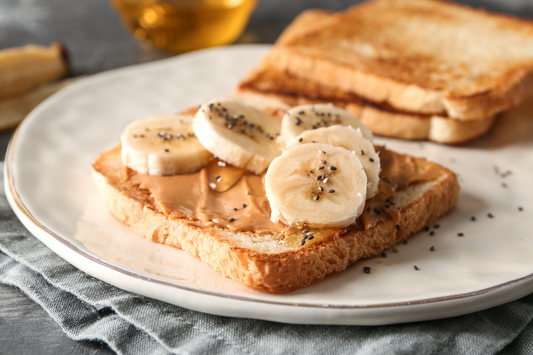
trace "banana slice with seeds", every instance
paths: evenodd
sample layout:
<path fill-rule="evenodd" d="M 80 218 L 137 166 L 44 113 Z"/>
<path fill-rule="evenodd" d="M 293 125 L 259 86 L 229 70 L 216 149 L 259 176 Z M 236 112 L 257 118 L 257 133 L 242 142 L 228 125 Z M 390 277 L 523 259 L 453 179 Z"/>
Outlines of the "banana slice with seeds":
<path fill-rule="evenodd" d="M 202 146 L 194 134 L 192 129 L 193 121 L 193 116 L 187 115 L 164 115 L 136 121 L 126 127 L 121 138 L 122 149 L 121 154 L 122 161 L 124 165 L 142 174 L 159 175 L 170 175 L 190 173 L 198 171 L 207 164 L 212 155 Z"/>
<path fill-rule="evenodd" d="M 279 143 L 282 147 L 287 147 L 292 145 L 296 141 L 296 137 L 306 130 L 312 130 L 329 126 L 334 125 L 351 126 L 355 128 L 360 128 L 362 133 L 365 138 L 371 141 L 373 138 L 372 131 L 355 117 L 346 111 L 331 104 L 316 104 L 314 105 L 307 105 L 297 106 L 287 111 L 282 119 L 281 128 L 281 133 L 278 139 Z"/>
<path fill-rule="evenodd" d="M 307 143 L 321 143 L 330 144 L 335 146 L 342 147 L 353 152 L 361 162 L 366 174 L 368 183 L 366 193 L 367 199 L 373 197 L 379 192 L 378 188 L 380 171 L 381 171 L 379 154 L 378 156 L 373 145 L 368 139 L 364 138 L 360 128 L 355 129 L 350 126 L 347 127 L 336 125 L 329 127 L 306 131 L 299 135 L 295 141 L 290 145 L 292 146 Z"/>
<path fill-rule="evenodd" d="M 211 101 L 202 105 L 195 116 L 193 128 L 196 135 L 204 147 L 222 160 L 240 168 L 244 168 L 256 174 L 260 174 L 266 170 L 272 160 L 281 153 L 275 138 L 279 135 L 280 127 L 280 122 L 267 114 L 255 108 L 227 99 Z"/>
<path fill-rule="evenodd" d="M 298 145 L 287 149 L 271 163 L 265 177 L 265 184 L 266 194 L 272 210 L 271 219 L 274 223 L 280 221 L 289 226 L 305 224 L 311 227 L 321 228 L 326 226 L 345 227 L 355 222 L 356 218 L 362 213 L 366 199 L 367 178 L 361 163 L 354 153 L 346 149 L 326 144 L 316 144 Z"/>

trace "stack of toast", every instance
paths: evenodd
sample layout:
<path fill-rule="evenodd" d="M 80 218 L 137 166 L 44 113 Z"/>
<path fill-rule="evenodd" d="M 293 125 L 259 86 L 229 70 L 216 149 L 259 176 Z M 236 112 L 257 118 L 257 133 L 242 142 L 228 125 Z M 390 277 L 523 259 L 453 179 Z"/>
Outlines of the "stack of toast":
<path fill-rule="evenodd" d="M 464 6 L 436 0 L 375 0 L 353 7 L 341 13 L 318 10 L 308 10 L 296 18 L 280 37 L 268 55 L 239 85 L 236 95 L 248 97 L 260 96 L 278 99 L 290 105 L 331 102 L 355 115 L 378 135 L 414 140 L 429 140 L 446 144 L 457 144 L 469 141 L 487 132 L 495 121 L 495 115 L 518 104 L 533 93 L 533 23 L 504 15 L 492 14 Z"/>

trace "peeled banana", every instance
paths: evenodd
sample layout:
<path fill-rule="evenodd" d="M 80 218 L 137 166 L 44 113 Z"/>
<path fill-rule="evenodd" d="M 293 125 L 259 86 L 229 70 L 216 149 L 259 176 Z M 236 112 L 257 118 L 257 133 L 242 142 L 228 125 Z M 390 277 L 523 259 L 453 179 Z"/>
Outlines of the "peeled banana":
<path fill-rule="evenodd" d="M 280 122 L 258 109 L 227 99 L 209 101 L 202 105 L 195 116 L 193 127 L 194 131 L 200 142 L 205 148 L 220 159 L 237 167 L 244 168 L 256 174 L 260 174 L 265 171 L 273 159 L 281 153 L 276 141 L 280 131 Z"/>
<path fill-rule="evenodd" d="M 291 146 L 309 143 L 325 143 L 344 148 L 353 152 L 360 161 L 366 174 L 368 183 L 366 193 L 367 199 L 373 197 L 379 192 L 378 188 L 380 171 L 380 159 L 373 145 L 368 139 L 364 138 L 360 128 L 355 129 L 350 126 L 346 127 L 337 125 L 305 131 L 294 140 Z"/>
<path fill-rule="evenodd" d="M 164 115 L 136 121 L 126 127 L 121 138 L 122 151 L 121 158 L 124 165 L 142 174 L 159 175 L 170 175 L 191 173 L 199 170 L 208 163 L 212 155 L 202 146 L 193 132 L 193 116 L 187 115 Z"/>
<path fill-rule="evenodd" d="M 287 111 L 283 117 L 281 125 L 281 133 L 278 139 L 279 143 L 282 147 L 287 147 L 292 145 L 296 141 L 296 137 L 306 130 L 312 130 L 329 126 L 334 125 L 351 126 L 355 128 L 360 128 L 364 137 L 371 141 L 373 138 L 372 131 L 355 117 L 346 111 L 331 104 L 317 104 L 313 105 L 307 105 L 297 106 Z"/>
<path fill-rule="evenodd" d="M 266 193 L 271 209 L 271 220 L 275 222 L 282 221 L 286 226 L 303 225 L 319 228 L 324 227 L 345 227 L 355 222 L 356 218 L 362 213 L 366 200 L 367 178 L 361 162 L 352 151 L 327 144 L 313 143 L 308 143 L 291 147 L 287 149 L 271 163 L 265 176 L 265 185 Z"/>

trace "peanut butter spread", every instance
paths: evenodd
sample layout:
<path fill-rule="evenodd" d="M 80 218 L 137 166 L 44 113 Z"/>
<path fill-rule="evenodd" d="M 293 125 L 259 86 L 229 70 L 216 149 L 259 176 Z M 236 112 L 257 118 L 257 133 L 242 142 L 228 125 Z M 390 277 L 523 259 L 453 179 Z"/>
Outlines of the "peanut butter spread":
<path fill-rule="evenodd" d="M 290 244 L 300 243 L 302 226 L 289 228 L 281 223 L 274 224 L 270 220 L 271 211 L 264 187 L 264 175 L 260 176 L 226 164 L 218 159 L 212 159 L 208 165 L 198 172 L 191 174 L 168 176 L 154 176 L 139 174 L 128 174 L 133 184 L 149 191 L 150 195 L 159 211 L 170 218 L 184 218 L 199 221 L 204 225 L 224 228 L 234 232 L 252 232 L 262 234 L 282 235 L 286 237 L 297 232 L 300 236 L 294 239 Z M 380 154 L 381 166 L 381 176 L 378 195 L 366 201 L 364 213 L 359 217 L 354 228 L 369 229 L 381 221 L 392 219 L 396 225 L 400 219 L 400 211 L 393 201 L 397 192 L 405 189 L 411 185 L 432 181 L 438 178 L 437 165 L 427 164 L 426 160 L 392 152 L 382 147 L 375 147 Z M 320 234 L 328 234 L 332 230 L 314 230 L 317 242 Z"/>

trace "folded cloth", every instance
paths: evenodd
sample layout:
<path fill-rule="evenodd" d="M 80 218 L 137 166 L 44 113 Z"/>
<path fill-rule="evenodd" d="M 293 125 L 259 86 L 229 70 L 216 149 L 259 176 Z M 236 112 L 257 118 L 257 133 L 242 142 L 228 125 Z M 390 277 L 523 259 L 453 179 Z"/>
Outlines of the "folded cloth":
<path fill-rule="evenodd" d="M 78 340 L 99 340 L 105 342 L 118 354 L 315 354 L 496 354 L 533 354 L 533 295 L 492 309 L 450 319 L 375 327 L 343 326 L 294 325 L 249 319 L 223 317 L 200 313 L 124 291 L 83 273 L 59 257 L 33 236 L 18 220 L 8 205 L 4 191 L 0 191 L 0 283 L 16 286 L 45 309 L 70 338 Z"/>

